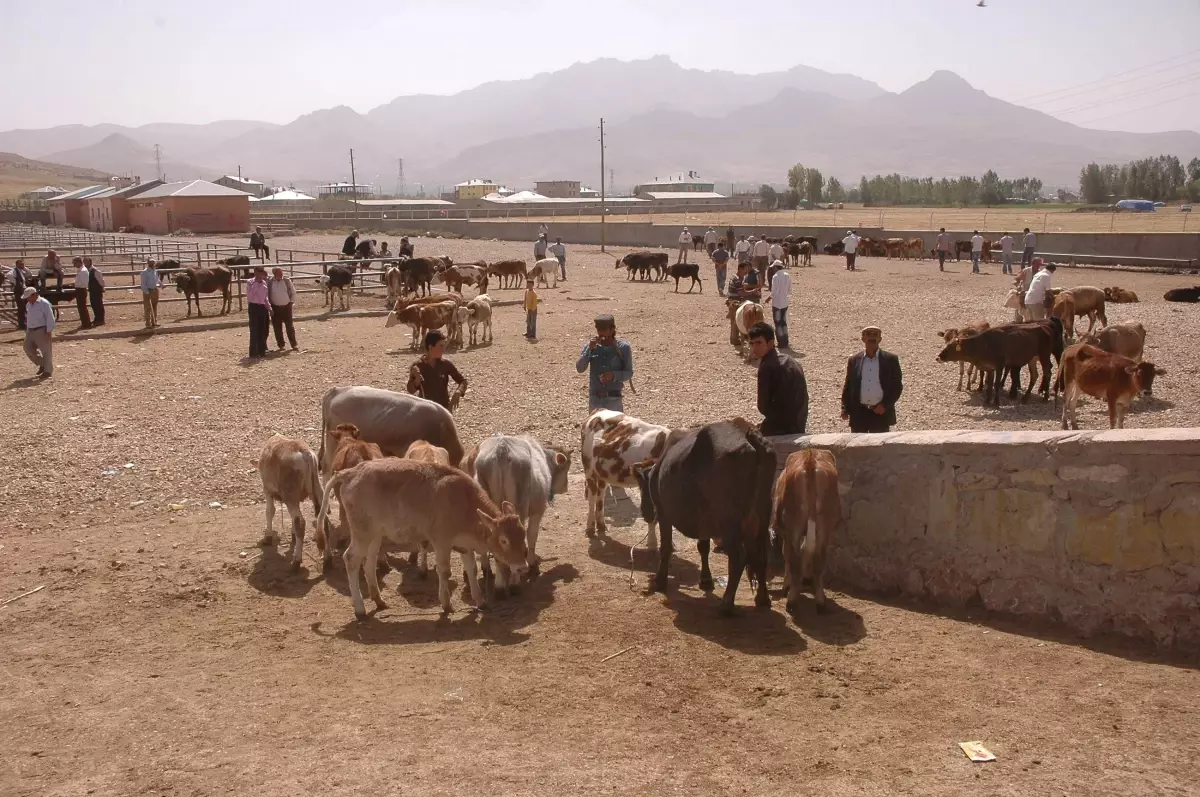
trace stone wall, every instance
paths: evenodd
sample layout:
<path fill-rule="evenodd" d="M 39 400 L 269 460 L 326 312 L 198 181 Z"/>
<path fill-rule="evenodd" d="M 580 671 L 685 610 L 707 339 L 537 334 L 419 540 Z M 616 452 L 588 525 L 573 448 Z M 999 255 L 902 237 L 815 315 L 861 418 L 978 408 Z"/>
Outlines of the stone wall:
<path fill-rule="evenodd" d="M 1050 617 L 1086 634 L 1108 631 L 1150 639 L 1163 646 L 1200 649 L 1200 428 L 1075 432 L 903 432 L 880 435 L 835 434 L 771 439 L 784 460 L 788 453 L 809 446 L 833 450 L 838 462 L 845 525 L 831 543 L 828 573 L 847 588 L 905 593 L 956 606 L 977 602 L 994 611 Z"/>

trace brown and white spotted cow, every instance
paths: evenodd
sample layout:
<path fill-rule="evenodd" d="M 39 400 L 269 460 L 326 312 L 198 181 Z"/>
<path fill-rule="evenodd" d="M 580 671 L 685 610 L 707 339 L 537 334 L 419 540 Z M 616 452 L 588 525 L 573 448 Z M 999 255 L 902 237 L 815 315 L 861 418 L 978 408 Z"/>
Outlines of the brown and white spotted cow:
<path fill-rule="evenodd" d="M 670 431 L 667 427 L 654 425 L 620 412 L 599 409 L 588 418 L 581 430 L 581 448 L 588 510 L 586 533 L 588 537 L 607 532 L 604 516 L 604 496 L 606 486 L 638 488 L 638 479 L 633 466 L 650 461 L 656 461 L 666 450 Z M 657 538 L 653 522 L 649 528 L 648 547 L 652 550 L 657 549 Z"/>

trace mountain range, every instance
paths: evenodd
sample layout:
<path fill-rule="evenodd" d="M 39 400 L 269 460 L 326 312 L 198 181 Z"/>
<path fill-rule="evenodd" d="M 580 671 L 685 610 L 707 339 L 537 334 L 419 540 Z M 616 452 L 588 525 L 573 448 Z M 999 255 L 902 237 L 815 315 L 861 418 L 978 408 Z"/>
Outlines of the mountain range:
<path fill-rule="evenodd" d="M 782 182 L 789 166 L 798 162 L 853 183 L 863 174 L 893 173 L 936 176 L 978 175 L 990 168 L 1007 177 L 1034 176 L 1049 184 L 1073 185 L 1086 162 L 1118 162 L 1159 154 L 1175 154 L 1186 160 L 1200 154 L 1200 132 L 1182 131 L 1146 134 L 1087 129 L 987 95 L 953 73 L 942 71 L 900 93 L 892 93 L 863 78 L 798 66 L 786 71 L 754 75 L 683 68 L 664 56 L 626 62 L 606 58 L 521 80 L 490 82 L 454 95 L 404 95 L 362 114 L 344 106 L 314 111 L 284 125 L 244 120 L 221 121 L 204 125 L 154 124 L 131 128 L 111 124 L 0 132 L 0 150 L 73 166 L 152 178 L 157 170 L 153 145 L 161 145 L 162 168 L 170 179 L 211 178 L 238 170 L 264 182 L 303 184 L 350 179 L 348 149 L 354 149 L 357 180 L 393 189 L 399 157 L 404 159 L 407 185 L 443 186 L 480 176 L 520 188 L 540 179 L 576 179 L 595 185 L 599 181 L 598 120 L 606 118 L 606 164 L 618 173 L 617 187 L 694 170 L 717 182 Z"/>

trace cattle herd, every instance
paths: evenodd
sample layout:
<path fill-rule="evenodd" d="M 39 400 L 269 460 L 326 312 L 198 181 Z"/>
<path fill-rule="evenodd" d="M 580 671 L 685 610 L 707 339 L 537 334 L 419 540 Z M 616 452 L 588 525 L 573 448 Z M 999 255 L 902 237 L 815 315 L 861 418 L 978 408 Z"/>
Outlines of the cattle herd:
<path fill-rule="evenodd" d="M 367 616 L 359 577 L 377 610 L 385 608 L 378 578 L 391 569 L 386 553 L 409 553 L 408 562 L 424 577 L 428 553 L 434 554 L 441 608 L 451 612 L 450 557 L 457 552 L 475 606 L 518 595 L 523 578 L 536 578 L 541 563 L 536 549 L 543 516 L 554 497 L 566 491 L 573 452 L 544 444 L 528 436 L 496 434 L 465 451 L 450 413 L 438 404 L 412 395 L 363 386 L 333 387 L 322 397 L 321 445 L 316 453 L 303 441 L 276 435 L 267 441 L 257 462 L 266 501 L 266 533 L 260 544 L 273 547 L 278 541 L 273 522 L 276 501 L 285 505 L 293 523 L 288 557 L 294 572 L 301 566 L 306 524 L 301 503 L 311 501 L 316 512 L 315 541 L 326 572 L 337 566 L 333 555 L 340 549 L 356 618 Z M 649 548 L 660 553 L 651 589 L 665 593 L 674 530 L 696 541 L 702 564 L 699 587 L 712 592 L 715 584 L 709 566 L 710 543 L 729 557 L 729 576 L 720 611 L 731 614 L 741 576 L 748 571 L 756 589 L 756 606 L 770 607 L 767 570 L 772 549 L 783 554 L 788 609 L 797 612 L 800 587 L 809 578 L 819 612 L 826 608 L 821 576 L 827 542 L 841 520 L 836 465 L 831 452 L 810 450 L 790 455 L 778 479 L 776 452 L 758 430 L 742 418 L 674 431 L 616 411 L 596 410 L 582 426 L 580 448 L 587 502 L 586 537 L 605 535 L 604 496 L 608 487 L 638 488 Z M 338 501 L 339 524 L 329 523 L 331 497 Z"/>

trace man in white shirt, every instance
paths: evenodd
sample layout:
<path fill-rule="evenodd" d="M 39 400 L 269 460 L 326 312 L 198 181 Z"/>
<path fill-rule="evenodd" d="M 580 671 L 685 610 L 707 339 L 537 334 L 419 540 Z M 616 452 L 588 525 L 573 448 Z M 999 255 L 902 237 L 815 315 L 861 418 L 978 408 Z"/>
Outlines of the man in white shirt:
<path fill-rule="evenodd" d="M 288 340 L 293 351 L 298 351 L 298 347 L 293 322 L 293 310 L 296 293 L 291 279 L 285 276 L 282 268 L 277 266 L 273 270 L 272 277 L 268 282 L 268 296 L 271 307 L 271 319 L 273 326 L 275 340 L 279 351 L 284 350 L 283 333 L 285 327 Z"/>
<path fill-rule="evenodd" d="M 1052 263 L 1048 263 L 1032 277 L 1029 289 L 1024 296 L 1025 304 L 1024 317 L 1026 321 L 1042 320 L 1046 318 L 1045 300 L 1048 291 L 1052 286 L 1052 279 L 1056 266 Z"/>
<path fill-rule="evenodd" d="M 946 231 L 944 227 L 941 227 L 936 239 L 935 246 L 936 255 L 939 263 L 939 270 L 944 272 L 944 264 L 947 257 L 951 253 L 953 244 L 951 237 Z"/>
<path fill-rule="evenodd" d="M 558 260 L 561 275 L 560 279 L 565 282 L 567 278 L 565 265 L 567 252 L 566 248 L 562 241 L 561 237 L 556 237 L 556 242 L 548 247 L 548 254 Z"/>
<path fill-rule="evenodd" d="M 768 239 L 770 244 L 768 251 L 768 261 L 772 264 L 783 259 L 785 255 L 784 250 L 778 239 Z"/>
<path fill-rule="evenodd" d="M 1013 272 L 1013 252 L 1014 238 L 1005 231 L 999 241 L 1001 249 L 1002 263 L 1002 273 L 1011 275 Z"/>
<path fill-rule="evenodd" d="M 751 245 L 747 240 L 744 233 L 736 243 L 733 250 L 735 255 L 737 264 L 749 264 L 751 259 Z"/>
<path fill-rule="evenodd" d="M 846 263 L 846 270 L 855 271 L 855 263 L 857 248 L 861 238 L 852 230 L 848 230 L 845 237 L 842 241 Z"/>
<path fill-rule="evenodd" d="M 76 270 L 75 277 L 75 298 L 81 329 L 88 329 L 92 326 L 88 308 L 88 290 L 90 282 L 90 273 L 80 257 L 75 257 L 72 262 Z"/>
<path fill-rule="evenodd" d="M 26 332 L 23 349 L 27 357 L 38 367 L 37 378 L 42 379 L 50 377 L 53 371 L 52 340 L 52 333 L 55 327 L 54 310 L 47 300 L 39 296 L 36 288 L 30 286 L 25 289 L 22 295 L 22 301 L 26 302 Z"/>
<path fill-rule="evenodd" d="M 790 293 L 792 281 L 783 261 L 778 259 L 773 262 L 772 267 L 775 271 L 770 283 L 770 298 L 776 339 L 779 347 L 785 349 L 790 348 L 789 344 L 787 320 L 787 313 L 790 302 Z"/>
<path fill-rule="evenodd" d="M 765 274 L 769 263 L 769 253 L 770 245 L 765 237 L 753 242 L 752 249 L 752 264 L 760 273 Z"/>
<path fill-rule="evenodd" d="M 972 274 L 980 274 L 980 258 L 982 254 L 984 240 L 977 229 L 975 230 L 971 239 L 971 244 Z"/>
<path fill-rule="evenodd" d="M 145 328 L 152 329 L 158 326 L 157 317 L 157 306 L 159 299 L 161 283 L 153 260 L 149 258 L 145 267 L 140 274 L 140 286 L 142 291 Z"/>
<path fill-rule="evenodd" d="M 1022 266 L 1026 267 L 1031 264 L 1036 246 L 1036 238 L 1035 234 L 1031 232 L 1029 228 L 1024 228 Z"/>
<path fill-rule="evenodd" d="M 692 244 L 692 237 L 687 227 L 684 227 L 678 239 L 679 252 L 677 262 L 683 263 L 687 263 L 688 251 Z"/>
<path fill-rule="evenodd" d="M 711 257 L 716 248 L 719 237 L 714 228 L 710 224 L 704 235 L 704 241 L 707 252 Z"/>

